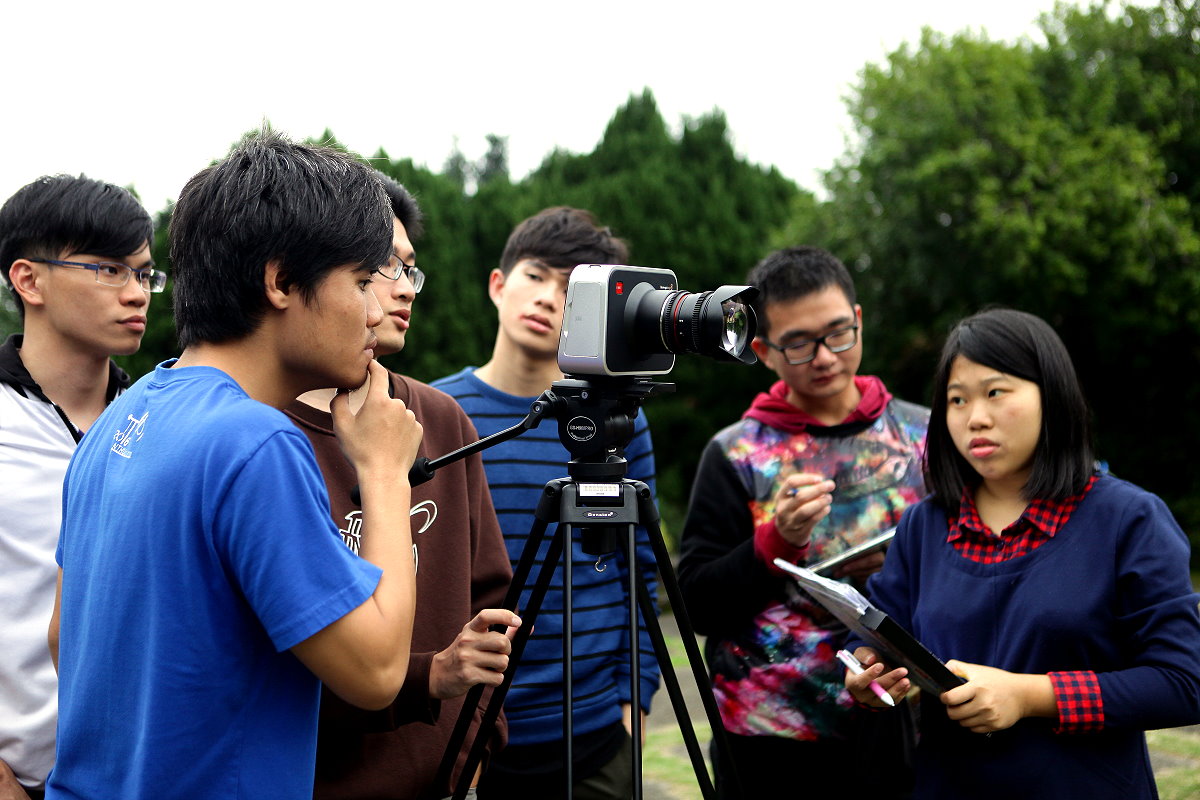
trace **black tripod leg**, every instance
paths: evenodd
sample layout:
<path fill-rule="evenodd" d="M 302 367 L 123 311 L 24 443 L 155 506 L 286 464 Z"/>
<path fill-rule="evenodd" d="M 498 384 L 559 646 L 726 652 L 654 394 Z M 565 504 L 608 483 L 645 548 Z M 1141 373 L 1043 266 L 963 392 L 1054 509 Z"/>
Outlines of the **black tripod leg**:
<path fill-rule="evenodd" d="M 729 751 L 724 727 L 722 723 L 710 682 L 683 599 L 668 552 L 662 538 L 658 512 L 648 488 L 642 486 L 638 492 L 640 516 L 643 524 L 651 534 L 649 538 L 654 551 L 659 573 L 677 624 L 710 726 L 715 747 L 724 756 L 723 763 L 729 766 L 729 777 L 739 796 L 744 796 Z M 704 774 L 705 778 L 701 785 L 707 782 L 707 771 L 700 770 L 696 775 Z"/>
<path fill-rule="evenodd" d="M 563 551 L 564 526 L 560 524 L 552 537 L 546 557 L 539 570 L 537 580 L 531 595 L 528 608 L 522 618 L 522 625 L 514 639 L 508 667 L 501 684 L 495 688 L 490 698 L 453 795 L 454 800 L 464 800 L 476 768 L 481 762 L 490 734 L 493 729 L 514 676 L 516 668 L 533 628 L 533 622 L 544 598 Z"/>
<path fill-rule="evenodd" d="M 638 604 L 646 621 L 647 628 L 660 668 L 661 675 L 675 714 L 703 799 L 710 800 L 715 797 L 715 790 L 708 775 L 702 749 L 692 724 L 679 681 L 672 664 L 670 654 L 648 590 L 643 583 L 637 591 Z"/>
<path fill-rule="evenodd" d="M 483 684 L 477 684 L 468 691 L 443 755 L 434 785 L 439 786 L 449 785 L 456 762 L 486 688 Z M 536 560 L 536 555 L 548 526 L 546 519 L 536 517 L 512 580 L 504 598 L 502 607 L 516 613 L 521 592 Z M 532 628 L 532 617 L 527 625 Z"/>
<path fill-rule="evenodd" d="M 641 594 L 648 593 L 636 559 L 636 525 L 630 523 L 627 527 L 627 533 L 624 549 L 628 585 L 626 591 L 630 616 L 628 626 L 630 645 L 631 677 L 630 695 L 631 699 L 630 715 L 632 744 L 633 800 L 642 800 L 642 758 L 643 754 L 641 722 L 640 683 L 640 629 L 638 612 Z M 654 623 L 657 628 L 657 618 L 652 607 L 642 609 L 642 615 L 646 618 L 649 632 L 649 618 L 654 616 Z M 659 660 L 660 672 L 664 670 L 664 663 Z M 627 484 L 622 491 L 630 492 Z"/>
<path fill-rule="evenodd" d="M 563 776 L 565 793 L 564 797 L 573 799 L 574 773 L 573 744 L 574 729 L 573 708 L 574 687 L 573 674 L 574 670 L 573 659 L 574 640 L 572 635 L 573 627 L 573 586 L 574 572 L 573 555 L 574 527 L 568 523 L 563 523 L 562 528 L 566 544 L 563 561 L 563 629 L 562 641 L 563 663 L 563 696 L 562 703 L 563 725 Z M 568 503 L 572 501 L 571 493 L 564 492 L 562 501 Z"/>

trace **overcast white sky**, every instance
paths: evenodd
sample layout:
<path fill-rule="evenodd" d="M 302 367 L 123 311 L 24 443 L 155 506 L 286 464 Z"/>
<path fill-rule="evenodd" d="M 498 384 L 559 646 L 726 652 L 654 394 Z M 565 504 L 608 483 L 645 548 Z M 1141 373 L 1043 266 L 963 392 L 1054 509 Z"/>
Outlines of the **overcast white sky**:
<path fill-rule="evenodd" d="M 264 119 L 296 138 L 319 135 L 326 127 L 351 148 L 368 156 L 381 147 L 439 170 L 456 141 L 470 159 L 483 154 L 487 132 L 508 136 L 512 176 L 525 176 L 555 146 L 582 153 L 594 147 L 614 111 L 633 93 L 650 87 L 669 126 L 719 107 L 726 113 L 738 152 L 757 163 L 770 164 L 809 189 L 818 189 L 818 174 L 843 152 L 850 129 L 843 99 L 865 63 L 876 62 L 905 41 L 916 42 L 924 25 L 948 34 L 970 28 L 996 39 L 1038 38 L 1035 20 L 1054 0 L 871 0 L 691 2 L 434 2 L 205 0 L 196 2 L 14 0 L 0 8 L 4 66 L 0 68 L 0 201 L 41 174 L 80 173 L 136 188 L 152 213 L 176 195 L 186 180 Z"/>

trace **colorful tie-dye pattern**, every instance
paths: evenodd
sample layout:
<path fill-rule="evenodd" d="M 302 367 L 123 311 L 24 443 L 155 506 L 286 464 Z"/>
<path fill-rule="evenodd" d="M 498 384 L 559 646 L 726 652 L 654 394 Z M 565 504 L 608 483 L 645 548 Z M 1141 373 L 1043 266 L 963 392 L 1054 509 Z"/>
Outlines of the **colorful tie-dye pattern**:
<path fill-rule="evenodd" d="M 812 562 L 833 556 L 897 523 L 904 509 L 925 495 L 919 459 L 928 423 L 928 409 L 895 399 L 870 427 L 813 428 L 801 434 L 787 434 L 750 418 L 723 431 L 717 438 L 752 498 L 751 510 L 756 526 L 772 519 L 779 484 L 789 473 L 810 472 L 832 477 L 836 484 L 831 514 L 815 529 L 807 558 Z M 844 628 L 795 590 L 787 600 L 762 610 L 739 636 L 715 643 L 712 668 L 714 690 L 726 729 L 736 734 L 781 736 L 803 740 L 839 738 L 855 705 L 842 685 L 842 670 L 833 656 L 846 634 Z"/>

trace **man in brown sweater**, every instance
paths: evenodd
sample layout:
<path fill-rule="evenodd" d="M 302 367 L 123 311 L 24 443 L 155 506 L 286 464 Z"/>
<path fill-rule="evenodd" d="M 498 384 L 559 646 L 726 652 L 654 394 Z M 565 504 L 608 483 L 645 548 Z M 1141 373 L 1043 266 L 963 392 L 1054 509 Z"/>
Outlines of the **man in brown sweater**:
<path fill-rule="evenodd" d="M 466 693 L 474 684 L 498 685 L 509 660 L 510 638 L 488 630 L 489 625 L 519 625 L 513 613 L 498 608 L 511 579 L 511 568 L 478 454 L 440 469 L 433 480 L 412 488 L 411 522 L 417 581 L 417 607 L 409 668 L 403 688 L 392 705 L 380 712 L 361 712 L 325 690 L 322 699 L 314 796 L 320 800 L 338 798 L 448 798 L 465 760 L 465 747 L 449 782 L 436 782 L 437 771 Z M 380 175 L 394 212 L 393 257 L 370 286 L 385 315 L 377 329 L 377 357 L 403 349 L 414 299 L 426 276 L 416 267 L 412 242 L 421 231 L 421 213 L 410 193 L 393 180 Z M 361 510 L 351 497 L 356 477 L 333 436 L 329 404 L 334 391 L 321 390 L 305 394 L 286 411 L 313 444 L 329 493 L 333 516 L 348 547 L 357 551 Z M 425 428 L 419 456 L 438 457 L 479 438 L 471 422 L 451 397 L 418 381 L 391 372 L 391 394 L 405 403 Z M 503 747 L 507 732 L 502 717 L 489 742 L 490 753 Z M 356 405 L 357 390 L 349 396 L 352 410 Z"/>

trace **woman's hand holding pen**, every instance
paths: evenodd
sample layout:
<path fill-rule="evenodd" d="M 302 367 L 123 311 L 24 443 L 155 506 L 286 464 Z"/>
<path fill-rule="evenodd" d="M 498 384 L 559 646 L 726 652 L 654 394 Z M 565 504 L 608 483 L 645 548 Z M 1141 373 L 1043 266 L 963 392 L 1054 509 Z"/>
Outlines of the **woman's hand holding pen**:
<path fill-rule="evenodd" d="M 881 708 L 889 707 L 869 688 L 873 680 L 896 701 L 902 699 L 912 687 L 907 675 L 907 669 L 902 667 L 888 671 L 885 664 L 879 660 L 876 651 L 868 647 L 858 647 L 853 654 L 862 665 L 863 671 L 857 675 L 848 669 L 845 676 L 845 686 L 858 703 Z"/>
<path fill-rule="evenodd" d="M 782 537 L 793 546 L 802 547 L 807 544 L 816 525 L 829 514 L 835 483 L 820 475 L 805 473 L 798 473 L 786 477 L 776 497 L 775 515 L 774 520 L 776 528 Z"/>
<path fill-rule="evenodd" d="M 948 716 L 973 732 L 987 733 L 1008 728 L 1024 717 L 1057 717 L 1058 713 L 1056 700 L 1049 676 L 1008 672 L 1001 669 L 952 660 L 947 662 L 947 668 L 966 679 L 966 683 L 942 694 L 940 699 L 947 707 Z"/>

